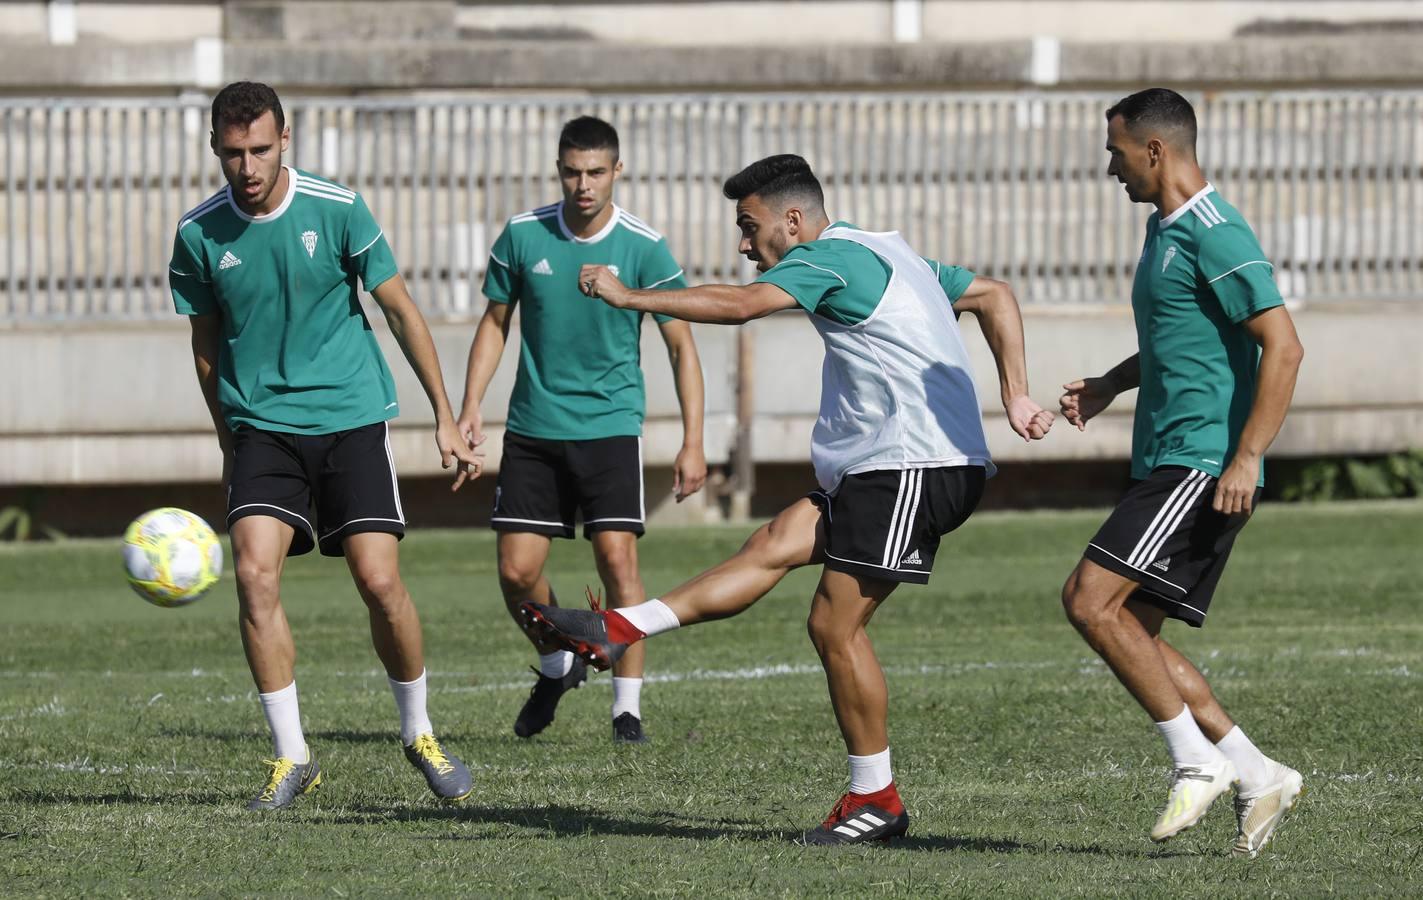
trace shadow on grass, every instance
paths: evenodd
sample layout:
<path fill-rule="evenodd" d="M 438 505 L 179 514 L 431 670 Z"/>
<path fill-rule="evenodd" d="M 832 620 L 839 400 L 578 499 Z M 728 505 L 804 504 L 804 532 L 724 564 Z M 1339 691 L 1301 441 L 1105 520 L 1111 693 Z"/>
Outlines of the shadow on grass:
<path fill-rule="evenodd" d="M 1047 841 L 1026 843 L 1013 840 L 976 837 L 957 837 L 946 835 L 914 835 L 890 841 L 888 848 L 924 852 L 953 852 L 1034 854 L 1038 855 L 1067 854 L 1109 857 L 1164 858 L 1196 855 L 1177 851 L 1165 851 L 1153 848 L 1146 849 L 1108 848 L 1097 845 L 1078 845 Z"/>
<path fill-rule="evenodd" d="M 331 820 L 348 824 L 370 824 L 382 821 L 446 821 L 454 823 L 503 825 L 546 831 L 560 837 L 583 835 L 619 835 L 711 840 L 721 838 L 755 840 L 773 840 L 788 837 L 780 832 L 758 827 L 753 822 L 731 819 L 696 819 L 670 813 L 653 813 L 636 819 L 622 818 L 583 808 L 560 806 L 520 809 L 459 804 L 419 809 L 392 809 L 380 807 L 354 807 L 351 815 L 327 815 Z M 443 840 L 477 840 L 506 839 L 507 833 L 495 836 L 448 834 L 437 837 Z"/>
<path fill-rule="evenodd" d="M 209 806 L 229 804 L 233 802 L 232 796 L 214 792 L 175 792 L 153 793 L 125 789 L 103 793 L 87 793 L 47 790 L 20 790 L 11 795 L 11 799 L 38 806 L 43 805 L 66 804 L 97 806 L 120 805 L 157 805 Z"/>
<path fill-rule="evenodd" d="M 345 824 L 374 824 L 384 821 L 441 821 L 474 825 L 501 825 L 548 832 L 555 837 L 590 835 L 611 835 L 706 840 L 756 841 L 789 844 L 797 840 L 801 832 L 766 828 L 753 821 L 725 818 L 699 818 L 671 812 L 655 812 L 636 818 L 625 818 L 586 808 L 553 806 L 531 809 L 454 805 L 417 809 L 393 809 L 370 806 L 353 808 L 347 816 L 338 812 L 325 818 Z M 995 853 L 1048 855 L 1065 854 L 1111 857 L 1168 858 L 1192 854 L 1154 849 L 1146 850 L 1045 842 L 1025 843 L 1016 840 L 942 835 L 916 835 L 873 846 L 884 851 Z M 433 836 L 438 840 L 464 841 L 505 840 L 511 835 L 502 832 L 496 835 L 448 834 Z"/>

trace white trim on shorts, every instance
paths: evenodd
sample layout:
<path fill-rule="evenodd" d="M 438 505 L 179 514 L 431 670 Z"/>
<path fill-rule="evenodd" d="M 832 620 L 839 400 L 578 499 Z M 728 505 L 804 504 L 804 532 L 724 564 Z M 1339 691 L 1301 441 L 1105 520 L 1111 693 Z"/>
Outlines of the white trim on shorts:
<path fill-rule="evenodd" d="M 234 514 L 240 510 L 255 507 L 260 507 L 274 509 L 284 512 L 299 519 L 305 524 L 313 542 L 317 542 L 316 533 L 309 520 L 297 513 L 271 503 L 256 502 L 242 505 L 231 510 L 227 513 L 226 522 L 230 527 Z"/>
<path fill-rule="evenodd" d="M 403 520 L 380 517 L 364 517 L 350 520 L 332 530 L 327 532 L 320 537 L 320 541 L 324 541 L 343 530 L 348 526 L 360 522 L 368 522 L 372 521 L 385 522 L 392 522 L 403 526 L 407 525 Z"/>
<path fill-rule="evenodd" d="M 570 523 L 557 522 L 553 521 L 531 520 L 518 518 L 500 517 L 491 517 L 490 522 L 508 522 L 512 523 L 553 526 L 563 528 L 571 529 L 575 526 Z"/>
<path fill-rule="evenodd" d="M 391 480 L 396 519 L 402 525 L 406 525 L 399 493 L 397 474 L 389 437 L 389 420 L 384 421 L 385 431 L 384 443 L 391 474 Z"/>
<path fill-rule="evenodd" d="M 1116 560 L 1134 571 L 1155 579 L 1185 595 L 1189 595 L 1189 590 L 1166 580 L 1143 568 L 1135 566 L 1119 557 L 1100 545 L 1090 541 L 1088 546 L 1094 548 Z"/>

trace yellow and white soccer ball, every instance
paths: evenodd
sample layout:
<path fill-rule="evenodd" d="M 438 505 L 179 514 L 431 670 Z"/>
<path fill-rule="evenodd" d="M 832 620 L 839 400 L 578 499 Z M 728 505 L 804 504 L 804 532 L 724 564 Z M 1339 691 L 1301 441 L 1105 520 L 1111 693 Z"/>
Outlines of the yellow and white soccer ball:
<path fill-rule="evenodd" d="M 205 594 L 217 581 L 221 573 L 223 558 L 222 547 L 214 531 L 201 517 L 180 508 L 165 507 L 145 512 L 129 525 L 124 535 L 123 558 L 130 585 L 145 600 L 162 607 L 174 607 L 192 603 Z"/>

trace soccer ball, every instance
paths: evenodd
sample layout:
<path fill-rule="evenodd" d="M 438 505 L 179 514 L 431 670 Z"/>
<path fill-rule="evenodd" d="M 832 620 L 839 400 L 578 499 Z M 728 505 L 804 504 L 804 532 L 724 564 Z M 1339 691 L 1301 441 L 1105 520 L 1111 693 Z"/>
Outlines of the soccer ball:
<path fill-rule="evenodd" d="M 184 509 L 167 507 L 152 510 L 140 516 L 129 525 L 124 535 L 123 558 L 130 586 L 145 600 L 162 607 L 182 606 L 196 601 L 216 583 L 221 573 L 223 553 L 216 534 L 202 518 Z"/>

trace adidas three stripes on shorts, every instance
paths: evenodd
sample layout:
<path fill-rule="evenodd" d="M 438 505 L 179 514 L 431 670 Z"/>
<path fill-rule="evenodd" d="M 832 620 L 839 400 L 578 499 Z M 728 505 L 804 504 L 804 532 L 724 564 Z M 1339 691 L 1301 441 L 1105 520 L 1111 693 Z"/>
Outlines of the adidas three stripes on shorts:
<path fill-rule="evenodd" d="M 1153 471 L 1147 479 L 1134 481 L 1087 547 L 1085 558 L 1136 583 L 1141 587 L 1135 596 L 1162 608 L 1168 615 L 1196 627 L 1202 626 L 1216 586 L 1225 567 L 1236 536 L 1248 520 L 1249 514 L 1226 516 L 1212 509 L 1217 479 L 1207 473 L 1181 466 L 1163 466 Z M 1259 502 L 1260 491 L 1257 487 L 1252 507 Z"/>

